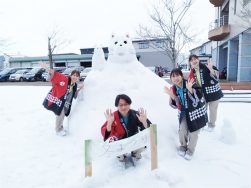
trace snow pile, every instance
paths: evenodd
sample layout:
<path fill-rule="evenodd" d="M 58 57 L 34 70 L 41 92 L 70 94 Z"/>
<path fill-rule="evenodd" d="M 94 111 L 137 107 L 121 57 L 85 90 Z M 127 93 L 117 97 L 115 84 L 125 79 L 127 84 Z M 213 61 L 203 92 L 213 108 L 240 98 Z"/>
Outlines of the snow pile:
<path fill-rule="evenodd" d="M 179 144 L 178 137 L 178 128 L 177 111 L 170 108 L 168 102 L 169 98 L 163 91 L 163 87 L 167 83 L 146 68 L 132 56 L 133 52 L 129 46 L 129 50 L 121 50 L 117 49 L 116 58 L 110 58 L 107 62 L 103 62 L 103 69 L 95 69 L 91 71 L 85 81 L 83 100 L 75 100 L 71 114 L 65 124 L 69 123 L 70 133 L 67 137 L 60 137 L 56 135 L 54 130 L 55 122 L 55 117 L 53 113 L 43 108 L 42 101 L 51 87 L 16 87 L 0 86 L 0 97 L 1 101 L 0 112 L 0 188 L 18 188 L 53 188 L 57 187 L 64 188 L 129 188 L 136 188 L 140 187 L 149 188 L 155 187 L 160 188 L 197 188 L 201 187 L 210 188 L 224 188 L 251 187 L 250 178 L 251 170 L 251 151 L 250 139 L 251 126 L 247 126 L 251 118 L 248 114 L 250 110 L 250 103 L 220 103 L 215 131 L 210 133 L 205 131 L 201 131 L 194 157 L 190 162 L 177 155 L 176 148 Z M 116 95 L 121 93 L 128 94 L 132 100 L 131 108 L 136 109 L 143 107 L 147 110 L 148 118 L 157 125 L 158 149 L 158 169 L 150 172 L 150 155 L 149 150 L 143 153 L 142 159 L 137 163 L 137 167 L 131 167 L 126 170 L 116 158 L 101 157 L 93 162 L 93 176 L 85 179 L 84 152 L 84 140 L 89 138 L 102 141 L 100 129 L 105 120 L 104 111 L 108 108 L 115 110 L 114 103 Z M 113 37 L 113 44 L 122 44 L 118 41 L 128 41 L 127 36 L 122 36 L 123 40 L 116 41 Z M 121 52 L 128 51 L 126 56 Z"/>
<path fill-rule="evenodd" d="M 223 122 L 223 124 L 221 128 L 221 139 L 224 143 L 228 144 L 232 144 L 236 143 L 236 132 L 233 127 L 231 122 L 227 119 L 224 119 Z"/>

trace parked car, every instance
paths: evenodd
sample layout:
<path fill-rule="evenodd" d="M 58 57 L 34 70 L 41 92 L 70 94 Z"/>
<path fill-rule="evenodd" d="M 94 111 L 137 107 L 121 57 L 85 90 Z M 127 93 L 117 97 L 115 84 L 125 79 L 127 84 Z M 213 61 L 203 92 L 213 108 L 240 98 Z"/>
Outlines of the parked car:
<path fill-rule="evenodd" d="M 163 67 L 159 66 L 150 66 L 146 68 L 150 69 L 153 73 L 154 73 L 158 75 L 159 77 L 163 77 L 165 72 L 165 69 Z"/>
<path fill-rule="evenodd" d="M 155 73 L 155 67 L 153 66 L 149 66 L 151 67 L 146 67 L 154 73 Z"/>
<path fill-rule="evenodd" d="M 55 67 L 52 69 L 56 72 L 60 72 L 61 73 L 67 69 L 64 67 Z M 42 75 L 42 81 L 47 81 L 48 79 L 48 73 L 46 70 Z"/>
<path fill-rule="evenodd" d="M 86 78 L 88 74 L 92 69 L 92 67 L 89 67 L 85 68 L 82 72 L 81 70 L 80 77 L 80 81 L 82 81 Z"/>
<path fill-rule="evenodd" d="M 23 69 L 21 68 L 6 68 L 0 72 L 0 81 L 8 81 L 11 74 L 15 73 L 17 71 Z"/>
<path fill-rule="evenodd" d="M 29 71 L 31 72 L 26 73 L 24 76 L 24 81 L 42 81 L 42 75 L 45 71 L 45 69 L 41 68 L 34 68 Z"/>
<path fill-rule="evenodd" d="M 10 81 L 23 81 L 24 79 L 24 75 L 30 71 L 27 69 L 22 69 L 24 70 L 19 70 L 15 72 L 15 73 L 10 75 L 9 80 Z"/>
<path fill-rule="evenodd" d="M 67 76 L 69 76 L 73 70 L 78 70 L 80 73 L 83 69 L 84 71 L 84 67 L 80 66 L 78 67 L 71 67 L 67 68 L 64 72 L 61 73 Z"/>

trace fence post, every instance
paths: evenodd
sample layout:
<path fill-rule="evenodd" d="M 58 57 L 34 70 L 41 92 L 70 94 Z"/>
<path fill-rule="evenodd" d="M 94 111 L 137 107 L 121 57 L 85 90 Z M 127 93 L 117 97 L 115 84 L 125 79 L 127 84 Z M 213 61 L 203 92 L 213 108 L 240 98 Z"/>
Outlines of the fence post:
<path fill-rule="evenodd" d="M 157 169 L 158 167 L 157 149 L 157 126 L 154 124 L 153 123 L 150 127 L 150 138 L 151 154 L 151 170 Z"/>
<path fill-rule="evenodd" d="M 91 140 L 89 139 L 90 140 L 85 140 L 85 177 L 90 176 L 92 176 L 92 166 L 91 151 Z"/>

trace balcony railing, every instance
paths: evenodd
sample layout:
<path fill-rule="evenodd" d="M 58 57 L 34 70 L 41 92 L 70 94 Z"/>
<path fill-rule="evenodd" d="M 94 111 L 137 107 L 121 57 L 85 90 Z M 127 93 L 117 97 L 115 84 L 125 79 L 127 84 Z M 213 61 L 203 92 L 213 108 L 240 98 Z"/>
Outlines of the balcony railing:
<path fill-rule="evenodd" d="M 209 27 L 209 31 L 208 36 L 209 40 L 218 41 L 223 40 L 230 32 L 230 25 L 228 23 L 228 15 L 225 15 L 223 16 L 211 23 Z"/>
<path fill-rule="evenodd" d="M 210 23 L 209 28 L 211 30 L 216 28 L 221 27 L 224 25 L 228 25 L 229 16 L 227 15 L 223 15 L 223 16 L 218 19 L 217 19 Z"/>

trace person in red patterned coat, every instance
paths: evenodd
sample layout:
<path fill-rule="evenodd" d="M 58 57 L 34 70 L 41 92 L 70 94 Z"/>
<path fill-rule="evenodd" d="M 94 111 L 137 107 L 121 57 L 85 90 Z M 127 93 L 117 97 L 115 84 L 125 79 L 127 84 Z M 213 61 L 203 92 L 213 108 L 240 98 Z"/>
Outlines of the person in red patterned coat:
<path fill-rule="evenodd" d="M 64 117 L 69 115 L 71 110 L 72 100 L 77 97 L 79 90 L 83 88 L 83 84 L 78 86 L 76 82 L 79 80 L 80 75 L 79 71 L 75 70 L 73 70 L 70 76 L 66 76 L 58 72 L 56 72 L 52 69 L 48 69 L 45 63 L 40 66 L 48 70 L 50 78 L 50 80 L 52 84 L 52 88 L 47 95 L 43 102 L 43 106 L 47 109 L 54 112 L 56 116 L 56 124 L 55 128 L 57 135 L 64 136 L 66 135 L 66 131 L 64 130 L 63 125 Z"/>
<path fill-rule="evenodd" d="M 129 108 L 132 102 L 129 96 L 128 96 L 124 94 L 121 94 L 116 96 L 115 102 L 115 106 L 119 109 L 113 113 L 110 108 L 105 111 L 106 121 L 101 128 L 101 133 L 104 139 L 104 141 L 106 141 L 110 142 L 122 139 L 127 138 L 136 134 L 140 131 L 150 126 L 151 122 L 147 119 L 147 115 L 145 109 L 141 108 L 140 107 L 139 112 Z M 132 156 L 137 158 L 138 159 L 142 158 L 140 153 L 143 151 L 142 147 L 141 149 L 132 152 Z M 118 156 L 119 160 L 123 160 L 125 156 L 123 154 L 122 156 Z"/>

